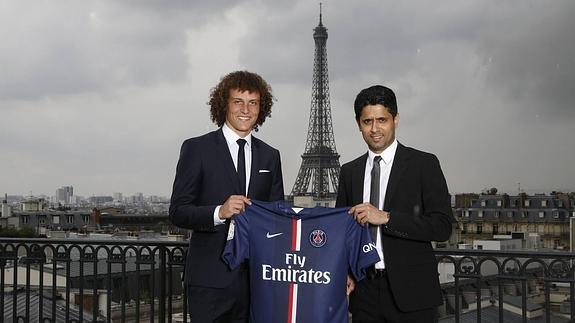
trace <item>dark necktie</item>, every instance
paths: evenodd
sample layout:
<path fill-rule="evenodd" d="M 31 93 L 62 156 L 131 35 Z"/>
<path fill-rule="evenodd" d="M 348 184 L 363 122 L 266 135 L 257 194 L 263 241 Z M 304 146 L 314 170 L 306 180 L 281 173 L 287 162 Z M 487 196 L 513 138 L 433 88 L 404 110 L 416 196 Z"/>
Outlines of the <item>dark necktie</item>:
<path fill-rule="evenodd" d="M 370 199 L 370 203 L 374 206 L 379 209 L 380 185 L 380 162 L 382 158 L 381 156 L 375 156 L 373 162 L 371 173 Z M 377 226 L 370 224 L 370 232 L 372 240 L 375 244 L 377 236 Z"/>
<path fill-rule="evenodd" d="M 246 183 L 245 160 L 245 156 L 244 147 L 246 143 L 246 139 L 239 139 L 236 141 L 239 147 L 238 154 L 237 170 L 240 187 L 240 191 L 241 195 L 245 195 L 246 187 Z"/>

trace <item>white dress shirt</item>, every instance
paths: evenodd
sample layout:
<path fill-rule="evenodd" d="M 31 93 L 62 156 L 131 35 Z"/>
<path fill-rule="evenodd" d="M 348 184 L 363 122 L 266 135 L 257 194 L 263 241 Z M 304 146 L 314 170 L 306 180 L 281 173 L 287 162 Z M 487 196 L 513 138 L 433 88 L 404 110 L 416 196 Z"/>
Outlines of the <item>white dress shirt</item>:
<path fill-rule="evenodd" d="M 251 132 L 246 136 L 242 138 L 224 123 L 222 127 L 222 131 L 227 143 L 229 151 L 233 161 L 235 168 L 237 172 L 238 156 L 239 146 L 237 140 L 241 138 L 246 140 L 246 144 L 244 148 L 245 162 L 246 186 L 243 193 L 247 196 L 249 186 L 251 171 L 251 164 L 252 156 L 251 145 L 252 137 Z M 219 218 L 219 210 L 222 205 L 218 205 L 215 209 L 213 214 L 214 218 L 214 225 L 224 224 L 226 221 Z"/>
<path fill-rule="evenodd" d="M 380 162 L 380 192 L 378 209 L 382 210 L 386 195 L 386 191 L 393 162 L 398 145 L 397 140 L 394 140 L 392 144 L 385 149 L 380 155 L 383 158 Z M 368 156 L 365 168 L 365 174 L 363 186 L 363 202 L 370 203 L 371 177 L 371 172 L 373 165 L 375 156 L 379 156 L 378 155 L 369 150 L 368 152 Z M 380 269 L 386 268 L 383 259 L 383 251 L 381 239 L 381 231 L 379 225 L 377 228 L 376 249 L 379 255 L 382 260 L 375 264 L 375 268 Z"/>

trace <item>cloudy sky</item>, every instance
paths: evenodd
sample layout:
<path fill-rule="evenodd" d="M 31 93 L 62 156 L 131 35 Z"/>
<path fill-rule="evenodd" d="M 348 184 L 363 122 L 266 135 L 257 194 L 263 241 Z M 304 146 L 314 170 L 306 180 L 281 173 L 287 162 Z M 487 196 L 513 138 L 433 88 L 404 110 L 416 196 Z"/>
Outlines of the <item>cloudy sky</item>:
<path fill-rule="evenodd" d="M 110 194 L 116 192 L 170 196 L 181 141 L 216 128 L 209 120 L 207 104 L 209 91 L 226 72 L 245 69 L 257 72 L 270 82 L 277 98 L 271 117 L 256 135 L 282 151 L 285 192 L 291 192 L 305 145 L 310 103 L 314 45 L 312 35 L 318 20 L 319 2 L 305 0 L 291 1 L 84 0 L 0 0 L 0 193 L 53 195 L 57 186 L 74 185 L 76 195 Z M 358 91 L 372 84 L 384 84 L 396 90 L 401 120 L 397 135 L 401 143 L 438 155 L 452 193 L 477 192 L 490 187 L 516 194 L 518 186 L 527 191 L 575 190 L 575 7 L 574 0 L 444 1 L 365 1 L 325 0 L 323 21 L 328 30 L 328 57 L 332 113 L 336 143 L 342 164 L 367 151 L 354 122 L 352 103 Z"/>

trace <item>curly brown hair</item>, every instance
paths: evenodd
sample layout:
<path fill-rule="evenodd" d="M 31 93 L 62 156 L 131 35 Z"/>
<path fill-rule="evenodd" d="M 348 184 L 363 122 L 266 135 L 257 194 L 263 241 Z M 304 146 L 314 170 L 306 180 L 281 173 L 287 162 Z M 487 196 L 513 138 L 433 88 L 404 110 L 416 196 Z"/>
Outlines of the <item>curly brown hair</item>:
<path fill-rule="evenodd" d="M 264 123 L 267 117 L 271 117 L 271 110 L 274 99 L 270 85 L 258 74 L 246 71 L 235 71 L 224 76 L 216 86 L 211 90 L 209 103 L 211 116 L 211 120 L 220 127 L 225 123 L 228 105 L 230 90 L 236 89 L 242 92 L 246 91 L 251 92 L 256 92 L 260 94 L 260 109 L 258 117 L 253 130 L 258 132 L 258 127 Z"/>

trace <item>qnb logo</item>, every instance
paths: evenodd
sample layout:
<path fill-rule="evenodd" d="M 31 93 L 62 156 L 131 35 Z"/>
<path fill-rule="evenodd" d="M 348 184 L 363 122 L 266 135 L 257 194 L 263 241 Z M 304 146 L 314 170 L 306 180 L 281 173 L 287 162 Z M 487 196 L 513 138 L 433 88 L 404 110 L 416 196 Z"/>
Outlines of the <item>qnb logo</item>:
<path fill-rule="evenodd" d="M 363 245 L 362 249 L 364 253 L 368 253 L 374 250 L 375 250 L 376 247 L 374 243 L 369 243 L 364 245 Z"/>

